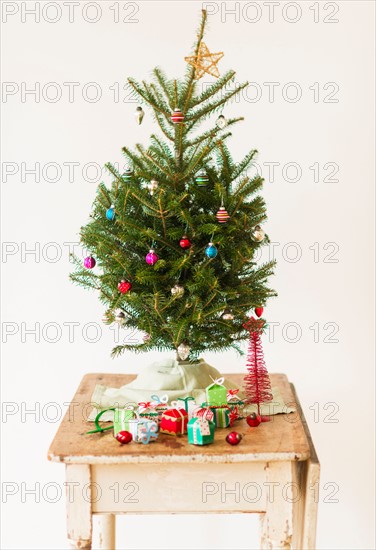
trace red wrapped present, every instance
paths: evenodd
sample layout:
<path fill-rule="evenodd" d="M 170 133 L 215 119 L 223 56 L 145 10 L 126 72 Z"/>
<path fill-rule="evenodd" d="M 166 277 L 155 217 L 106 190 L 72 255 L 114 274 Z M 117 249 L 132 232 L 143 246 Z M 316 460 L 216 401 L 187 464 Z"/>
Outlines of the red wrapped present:
<path fill-rule="evenodd" d="M 182 435 L 187 432 L 188 416 L 187 412 L 181 408 L 175 407 L 163 412 L 160 425 L 160 433 L 164 433 L 172 435 Z"/>

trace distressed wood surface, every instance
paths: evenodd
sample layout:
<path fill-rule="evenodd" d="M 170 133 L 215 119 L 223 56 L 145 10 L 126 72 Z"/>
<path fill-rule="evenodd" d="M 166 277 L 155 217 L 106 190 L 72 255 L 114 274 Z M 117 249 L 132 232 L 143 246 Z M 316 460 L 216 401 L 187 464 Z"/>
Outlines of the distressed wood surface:
<path fill-rule="evenodd" d="M 70 547 L 74 549 L 83 549 L 90 550 L 92 538 L 92 506 L 91 501 L 92 497 L 91 490 L 91 473 L 89 465 L 81 464 L 68 464 L 66 467 L 66 480 L 65 484 L 66 488 L 67 524 L 67 537 Z"/>
<path fill-rule="evenodd" d="M 301 464 L 304 474 L 300 481 L 301 490 L 304 497 L 304 508 L 302 522 L 300 522 L 301 530 L 300 534 L 301 538 L 300 542 L 301 548 L 308 550 L 314 550 L 316 547 L 316 534 L 319 494 L 320 472 L 320 464 L 304 414 L 300 413 L 302 423 L 310 448 L 310 455 L 306 462 Z M 294 387 L 291 383 L 292 392 L 299 411 L 301 411 L 301 406 Z"/>
<path fill-rule="evenodd" d="M 294 503 L 290 497 L 289 490 L 291 486 L 293 477 L 293 462 L 274 462 L 269 464 L 266 469 L 266 481 L 263 488 L 267 488 L 266 507 L 265 513 L 260 515 L 261 527 L 261 549 L 264 550 L 280 549 L 289 550 L 293 548 L 299 550 L 300 546 L 293 544 L 293 532 L 299 526 L 293 525 L 294 509 Z"/>
<path fill-rule="evenodd" d="M 92 513 L 158 513 L 162 514 L 222 513 L 266 512 L 267 481 L 266 472 L 268 468 L 267 464 L 259 462 L 252 463 L 224 464 L 180 464 L 140 464 L 92 465 L 92 482 L 101 489 L 101 498 L 93 502 Z M 283 503 L 282 486 L 275 488 L 275 499 Z M 272 464 L 286 464 L 290 471 L 291 462 L 284 463 L 278 462 Z"/>
<path fill-rule="evenodd" d="M 111 514 L 93 514 L 93 547 L 96 550 L 116 550 L 116 520 L 115 515 Z"/>
<path fill-rule="evenodd" d="M 188 444 L 187 436 L 177 437 L 161 433 L 157 441 L 147 445 L 133 443 L 122 446 L 113 436 L 112 430 L 99 434 L 86 435 L 87 430 L 93 429 L 93 424 L 86 421 L 91 408 L 91 398 L 96 383 L 112 387 L 119 387 L 132 381 L 136 375 L 107 374 L 93 373 L 84 377 L 61 424 L 48 452 L 48 458 L 56 462 L 90 464 L 147 463 L 153 462 L 168 463 L 228 463 L 256 461 L 266 462 L 271 461 L 302 461 L 310 458 L 310 447 L 300 414 L 300 406 L 296 413 L 284 414 L 271 416 L 271 421 L 263 424 L 256 428 L 250 428 L 244 419 L 236 422 L 233 428 L 216 430 L 214 443 L 206 446 L 196 446 Z M 282 374 L 270 374 L 271 384 L 279 388 L 286 405 L 296 406 L 296 398 L 286 376 Z M 237 446 L 230 446 L 225 440 L 227 434 L 234 429 L 243 435 L 243 441 Z M 223 375 L 238 384 L 242 384 L 244 374 Z"/>

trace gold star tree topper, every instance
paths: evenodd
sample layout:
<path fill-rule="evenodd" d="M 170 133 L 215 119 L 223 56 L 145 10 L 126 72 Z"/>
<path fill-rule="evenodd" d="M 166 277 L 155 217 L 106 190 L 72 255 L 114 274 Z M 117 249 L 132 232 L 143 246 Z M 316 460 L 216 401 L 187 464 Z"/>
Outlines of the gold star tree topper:
<path fill-rule="evenodd" d="M 217 64 L 224 54 L 223 52 L 214 53 L 210 53 L 205 43 L 201 42 L 199 48 L 197 56 L 189 56 L 184 58 L 187 63 L 195 68 L 195 79 L 198 80 L 206 73 L 219 78 L 220 74 L 217 65 Z"/>

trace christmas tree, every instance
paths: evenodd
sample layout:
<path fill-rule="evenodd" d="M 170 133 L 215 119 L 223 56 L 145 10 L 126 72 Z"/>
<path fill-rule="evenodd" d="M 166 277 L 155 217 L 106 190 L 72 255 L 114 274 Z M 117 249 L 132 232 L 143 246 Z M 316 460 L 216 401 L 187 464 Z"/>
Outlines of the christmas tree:
<path fill-rule="evenodd" d="M 263 304 L 275 293 L 266 284 L 273 271 L 273 261 L 259 266 L 253 258 L 258 248 L 269 241 L 261 226 L 267 217 L 264 199 L 256 193 L 262 188 L 263 180 L 259 175 L 250 178 L 247 174 L 258 151 L 252 149 L 239 163 L 234 160 L 228 147 L 232 129 L 243 117 L 226 119 L 222 110 L 249 83 L 237 84 L 228 89 L 235 79 L 235 72 L 231 70 L 219 77 L 217 64 L 223 53 L 211 54 L 203 41 L 207 13 L 203 13 L 192 55 L 185 58 L 187 71 L 181 80 L 170 80 L 159 67 L 154 68 L 152 82 L 128 80 L 129 86 L 137 95 L 141 106 L 136 111 L 138 122 L 142 122 L 144 107 L 150 109 L 159 128 L 159 133 L 151 135 L 148 148 L 137 143 L 134 149 L 122 148 L 128 167 L 123 174 L 111 164 L 105 165 L 114 179 L 110 189 L 102 182 L 98 188 L 89 223 L 80 229 L 81 243 L 91 254 L 83 261 L 74 256 L 75 268 L 70 279 L 86 288 L 99 290 L 99 299 L 107 306 L 107 321 L 121 320 L 123 327 L 136 328 L 148 335 L 143 343 L 118 345 L 113 350 L 113 357 L 125 351 L 177 350 L 178 358 L 193 361 L 205 350 L 220 351 L 234 348 L 241 352 L 240 342 L 249 336 L 243 324 L 250 309 Z M 217 79 L 203 90 L 199 79 L 204 75 L 212 75 Z M 200 133 L 197 128 L 205 121 L 206 129 Z"/>

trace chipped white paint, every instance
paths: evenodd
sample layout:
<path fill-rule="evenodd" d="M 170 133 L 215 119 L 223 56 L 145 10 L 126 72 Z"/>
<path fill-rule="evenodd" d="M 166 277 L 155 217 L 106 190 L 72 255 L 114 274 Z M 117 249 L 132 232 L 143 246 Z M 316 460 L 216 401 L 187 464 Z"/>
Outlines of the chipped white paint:
<path fill-rule="evenodd" d="M 184 464 L 164 465 L 159 463 L 152 465 L 104 465 L 92 466 L 92 481 L 102 488 L 101 498 L 93 504 L 93 512 L 106 513 L 226 513 L 261 512 L 265 510 L 265 489 L 264 482 L 267 478 L 263 463 L 239 464 L 235 467 L 231 464 L 191 464 L 188 469 Z"/>
<path fill-rule="evenodd" d="M 68 541 L 72 549 L 91 549 L 92 529 L 91 492 L 90 487 L 91 478 L 90 473 L 90 466 L 86 465 L 66 465 L 66 472 L 67 530 Z"/>
<path fill-rule="evenodd" d="M 116 546 L 115 541 L 115 516 L 112 514 L 94 514 L 93 519 L 93 530 L 96 536 L 94 537 L 96 538 L 94 546 L 98 550 L 115 550 Z"/>
<path fill-rule="evenodd" d="M 237 463 L 285 461 L 306 460 L 309 458 L 309 453 L 267 453 L 237 454 L 233 453 L 229 454 L 218 455 L 200 454 L 198 451 L 197 455 L 183 455 L 175 454 L 158 456 L 158 463 L 174 464 L 211 463 Z M 90 464 L 94 465 L 103 464 L 155 464 L 155 456 L 151 455 L 128 455 L 126 454 L 113 456 L 109 455 L 98 456 L 86 455 L 76 456 L 76 455 L 60 457 L 49 453 L 49 460 L 56 462 L 63 462 L 67 464 Z"/>

